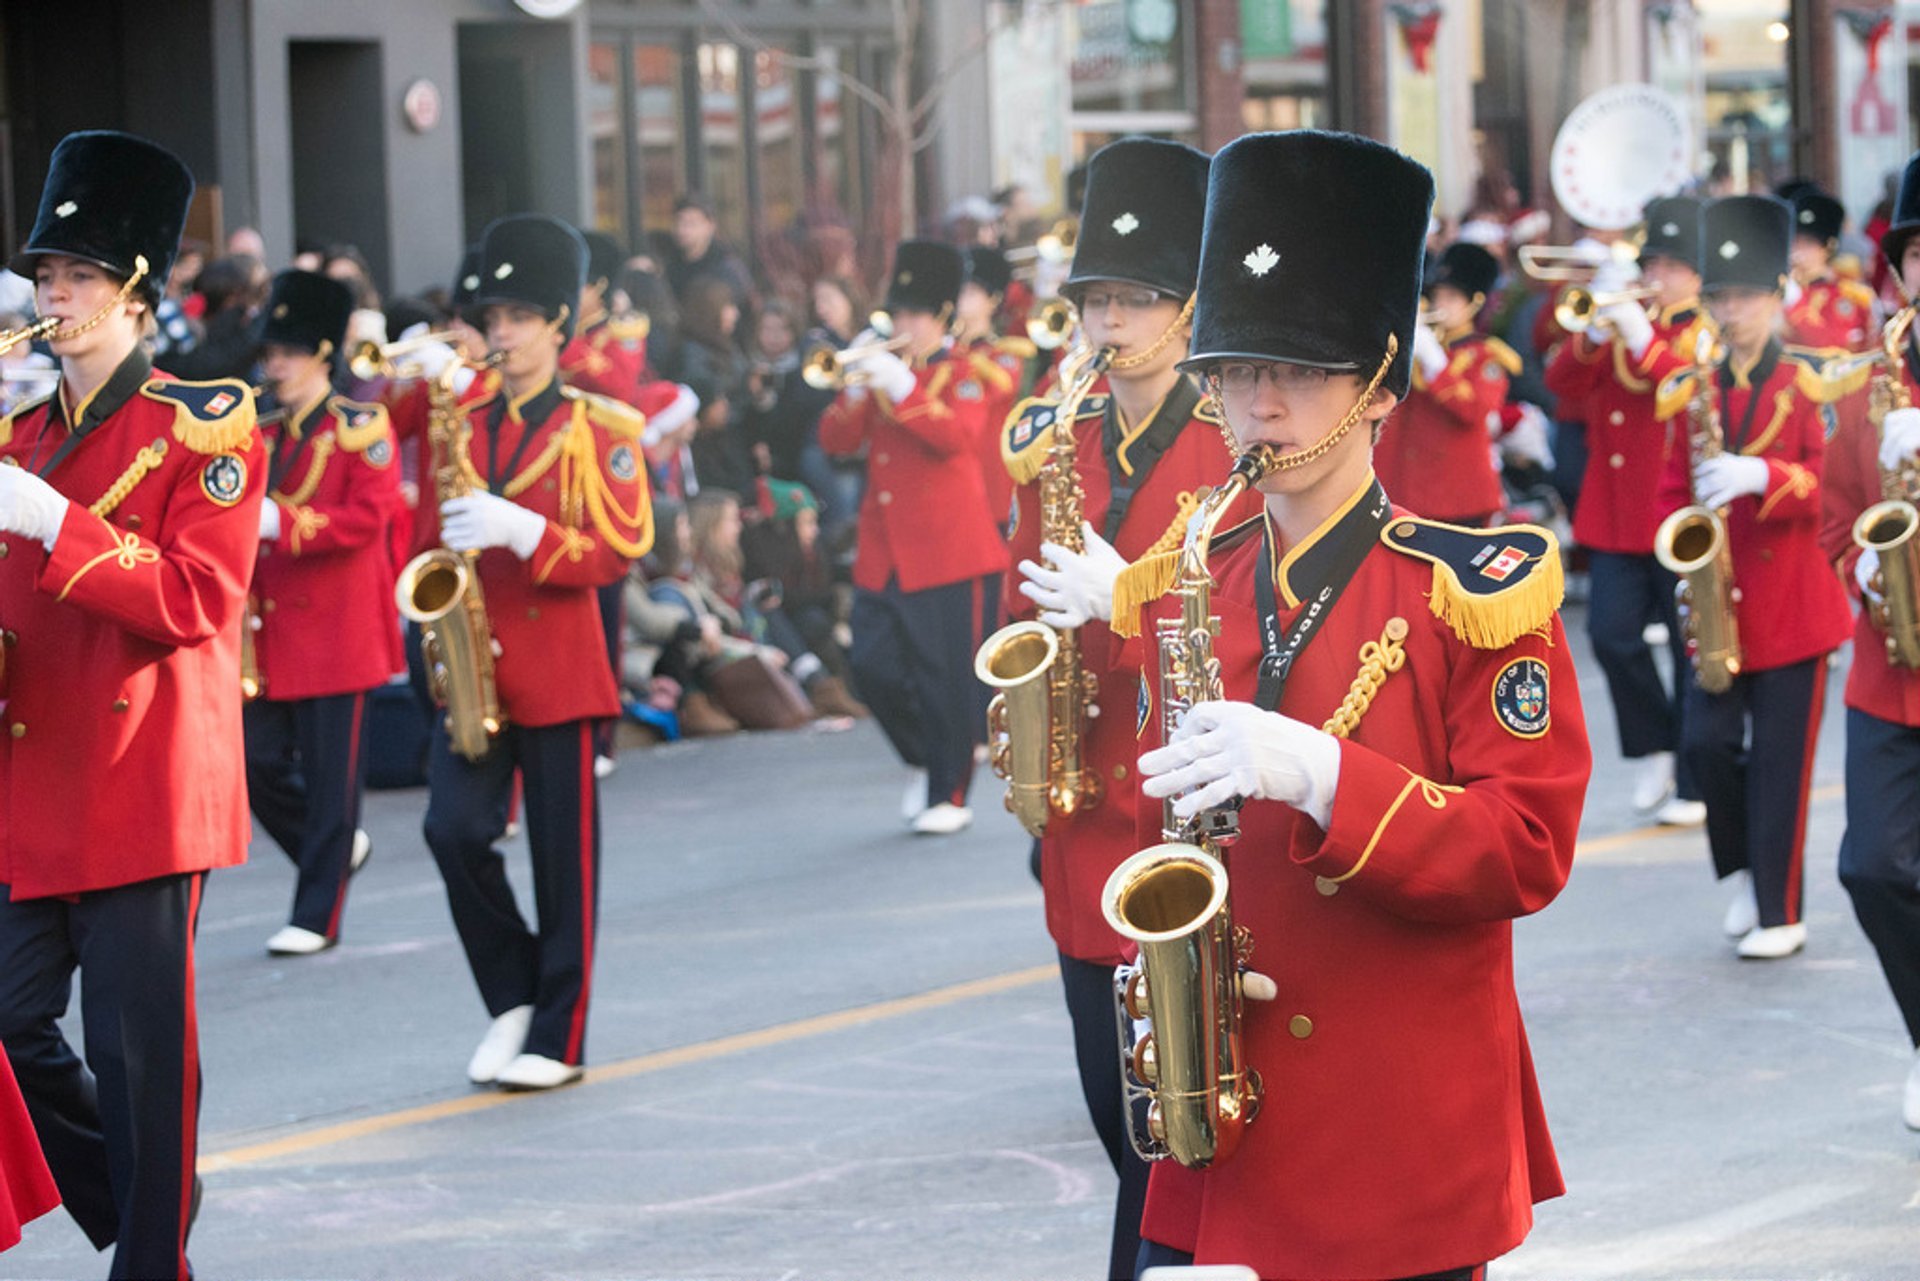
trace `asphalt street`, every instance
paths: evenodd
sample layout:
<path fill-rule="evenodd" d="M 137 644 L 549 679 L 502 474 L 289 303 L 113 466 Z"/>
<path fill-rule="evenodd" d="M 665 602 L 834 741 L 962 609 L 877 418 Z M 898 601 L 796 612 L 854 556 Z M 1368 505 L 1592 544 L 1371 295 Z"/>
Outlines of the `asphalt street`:
<path fill-rule="evenodd" d="M 507 1095 L 468 1086 L 463 1065 L 486 1026 L 420 832 L 422 791 L 370 795 L 374 860 L 352 887 L 343 946 L 313 959 L 270 959 L 263 942 L 286 919 L 291 867 L 263 837 L 247 866 L 210 879 L 200 936 L 200 1009 L 206 1082 L 201 1148 L 207 1195 L 191 1251 L 202 1278 L 684 1278 L 690 1281 L 1090 1278 L 1102 1271 L 1112 1178 L 1083 1115 L 1050 943 L 1020 833 L 982 770 L 973 830 L 952 839 L 909 836 L 897 815 L 903 775 L 874 726 L 755 735 L 630 751 L 604 787 L 604 886 L 586 1081 L 547 1095 Z M 1832 872 L 1843 827 L 1840 670 L 1832 673 L 1808 836 L 1808 951 L 1784 963 L 1739 962 L 1719 929 L 1724 905 L 1698 831 L 1653 830 L 1634 812 L 1597 666 L 1580 665 L 1597 758 L 1573 879 L 1555 905 L 1518 925 L 1518 983 L 1569 1194 L 1540 1207 L 1533 1237 L 1492 1270 L 1497 1281 L 1908 1280 L 1920 1276 L 1920 1141 L 1897 1117 L 1909 1054 L 1890 998 Z M 58 1211 L 0 1260 L 0 1278 L 103 1277 L 107 1262 Z M 529 903 L 523 840 L 506 846 L 515 882 Z"/>

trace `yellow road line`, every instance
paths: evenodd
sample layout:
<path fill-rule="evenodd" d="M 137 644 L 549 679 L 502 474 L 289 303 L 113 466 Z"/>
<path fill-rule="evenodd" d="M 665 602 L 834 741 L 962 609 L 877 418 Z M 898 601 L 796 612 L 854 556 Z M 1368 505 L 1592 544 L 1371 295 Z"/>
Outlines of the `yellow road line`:
<path fill-rule="evenodd" d="M 1048 964 L 986 977 L 903 997 L 638 1056 L 590 1069 L 582 1086 L 619 1080 L 764 1048 L 861 1025 L 883 1021 L 1030 986 L 1058 975 L 1057 966 Z M 533 1099 L 538 1093 L 487 1092 L 473 1094 L 296 1133 L 285 1137 L 205 1155 L 197 1164 L 201 1174 L 214 1173 L 371 1136 Z"/>
<path fill-rule="evenodd" d="M 1586 857 L 1604 854 L 1664 836 L 1682 836 L 1695 829 L 1672 827 L 1653 824 L 1607 835 L 1578 843 L 1575 852 L 1576 861 Z M 1809 805 L 1839 798 L 1844 795 L 1844 786 L 1838 783 L 1811 790 L 1809 797 Z"/>

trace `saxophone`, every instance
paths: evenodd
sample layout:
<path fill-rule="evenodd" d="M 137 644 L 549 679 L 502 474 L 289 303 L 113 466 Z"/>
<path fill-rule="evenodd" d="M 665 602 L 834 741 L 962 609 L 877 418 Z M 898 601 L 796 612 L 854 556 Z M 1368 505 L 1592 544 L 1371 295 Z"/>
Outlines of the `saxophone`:
<path fill-rule="evenodd" d="M 1880 565 L 1871 583 L 1881 599 L 1867 603 L 1870 617 L 1884 637 L 1889 664 L 1906 668 L 1920 668 L 1920 556 L 1916 553 L 1915 534 L 1920 527 L 1920 511 L 1913 500 L 1920 491 L 1920 467 L 1911 456 L 1894 469 L 1881 469 L 1882 500 L 1861 513 L 1851 530 L 1854 544 L 1877 552 Z M 1882 333 L 1884 368 L 1876 373 L 1869 394 L 1869 419 L 1878 437 L 1889 409 L 1912 407 L 1912 399 L 1903 380 L 1904 348 L 1915 317 L 1916 304 L 1910 304 L 1890 318 Z"/>
<path fill-rule="evenodd" d="M 1663 520 L 1656 533 L 1654 555 L 1665 568 L 1677 575 L 1676 596 L 1690 645 L 1696 679 L 1705 692 L 1717 694 L 1727 691 L 1743 666 L 1735 607 L 1739 594 L 1733 580 L 1731 555 L 1724 509 L 1711 509 L 1692 501 Z M 1696 350 L 1696 383 L 1687 411 L 1690 460 L 1689 477 L 1702 461 L 1722 454 L 1724 435 L 1714 385 L 1715 345 L 1703 337 Z"/>
<path fill-rule="evenodd" d="M 1076 629 L 1056 629 L 1037 621 L 1020 621 L 1002 628 L 987 638 L 976 653 L 975 676 L 996 692 L 986 714 L 993 771 L 1009 783 L 1005 804 L 1032 836 L 1042 836 L 1053 813 L 1067 818 L 1098 803 L 1102 790 L 1101 779 L 1086 769 L 1082 752 L 1088 719 L 1097 699 L 1097 677 L 1083 667 Z M 1103 347 L 1085 357 L 1056 406 L 1050 444 L 1037 482 L 1043 538 L 1077 553 L 1084 550 L 1083 499 L 1076 473 L 1077 446 L 1072 427 L 1079 406 L 1112 361 L 1113 349 Z"/>
<path fill-rule="evenodd" d="M 1133 974 L 1115 982 L 1128 1113 L 1138 1116 L 1135 1101 L 1146 1101 L 1145 1133 L 1132 1133 L 1135 1149 L 1148 1161 L 1171 1157 L 1188 1168 L 1204 1169 L 1229 1159 L 1258 1112 L 1262 1093 L 1261 1077 L 1244 1063 L 1241 974 L 1252 952 L 1247 931 L 1233 925 L 1225 851 L 1239 836 L 1237 806 L 1224 806 L 1179 819 L 1171 797 L 1163 801 L 1162 843 L 1128 857 L 1111 875 L 1101 895 L 1107 924 L 1140 949 Z M 1181 597 L 1180 618 L 1161 620 L 1156 629 L 1161 726 L 1164 742 L 1196 702 L 1223 697 L 1219 662 L 1213 651 L 1220 620 L 1210 612 L 1212 581 L 1205 558 L 1213 532 L 1237 496 L 1272 470 L 1277 456 L 1264 445 L 1241 454 L 1226 482 L 1208 494 L 1187 528 L 1173 590 Z M 1147 1019 L 1152 1029 L 1128 1044 L 1131 1023 Z"/>
<path fill-rule="evenodd" d="M 467 761 L 484 759 L 504 724 L 495 682 L 494 661 L 496 652 L 476 564 L 477 553 L 458 553 L 441 546 L 418 554 L 402 568 L 394 592 L 401 615 L 421 626 L 423 655 L 434 700 L 445 709 L 451 749 Z M 461 466 L 471 429 L 459 413 L 453 380 L 459 369 L 475 366 L 454 360 L 429 383 L 428 430 L 437 505 L 472 491 Z M 505 353 L 491 352 L 480 367 L 496 365 Z"/>

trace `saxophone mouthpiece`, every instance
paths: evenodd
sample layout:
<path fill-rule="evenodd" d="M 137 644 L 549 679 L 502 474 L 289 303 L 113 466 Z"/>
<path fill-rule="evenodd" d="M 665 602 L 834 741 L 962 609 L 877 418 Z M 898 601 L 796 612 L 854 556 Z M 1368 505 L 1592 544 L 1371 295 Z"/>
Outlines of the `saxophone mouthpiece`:
<path fill-rule="evenodd" d="M 1258 442 L 1238 456 L 1229 475 L 1243 477 L 1248 486 L 1258 483 L 1274 470 L 1279 457 L 1271 445 Z"/>

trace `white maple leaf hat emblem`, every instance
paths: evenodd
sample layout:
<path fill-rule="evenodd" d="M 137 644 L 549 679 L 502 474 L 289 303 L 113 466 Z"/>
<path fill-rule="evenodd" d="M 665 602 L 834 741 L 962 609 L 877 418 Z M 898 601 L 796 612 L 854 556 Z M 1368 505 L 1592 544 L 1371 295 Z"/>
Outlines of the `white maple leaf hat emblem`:
<path fill-rule="evenodd" d="M 1256 277 L 1264 277 L 1279 261 L 1279 256 L 1269 244 L 1263 242 L 1243 258 L 1243 263 L 1250 273 Z"/>
<path fill-rule="evenodd" d="M 1116 233 L 1123 237 L 1129 235 L 1139 227 L 1139 221 L 1130 211 L 1123 213 L 1112 221 L 1111 226 Z"/>

